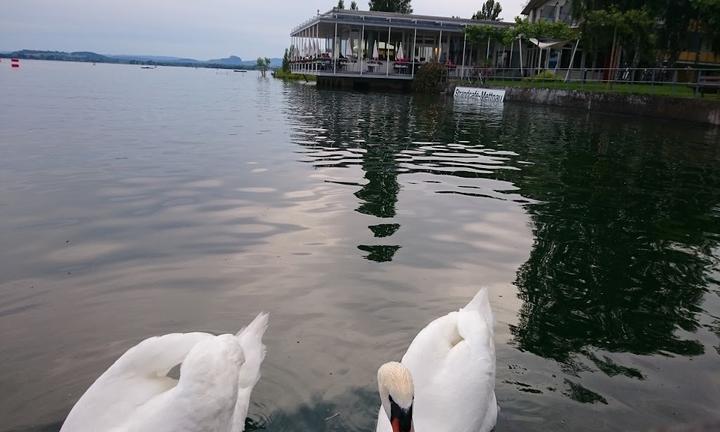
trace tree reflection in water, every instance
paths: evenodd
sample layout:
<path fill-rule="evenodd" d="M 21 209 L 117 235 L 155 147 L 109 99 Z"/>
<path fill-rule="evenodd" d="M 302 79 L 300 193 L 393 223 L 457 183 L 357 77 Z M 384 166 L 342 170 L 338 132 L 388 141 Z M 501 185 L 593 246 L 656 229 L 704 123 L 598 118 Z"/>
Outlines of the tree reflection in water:
<path fill-rule="evenodd" d="M 541 203 L 526 206 L 533 220 L 535 241 L 528 261 L 519 269 L 516 282 L 523 304 L 518 325 L 512 328 L 518 348 L 571 365 L 573 354 L 583 353 L 605 373 L 641 378 L 640 371 L 613 364 L 609 359 L 600 359 L 591 352 L 591 348 L 644 355 L 657 353 L 693 356 L 704 353 L 703 344 L 678 331 L 693 332 L 699 328 L 697 314 L 708 285 L 707 274 L 714 262 L 713 249 L 717 247 L 718 219 L 717 204 L 720 200 L 720 175 L 716 149 L 679 142 L 677 136 L 642 136 L 630 126 L 618 125 L 617 129 L 596 131 L 587 129 L 592 123 L 560 128 L 547 122 L 532 133 L 544 135 L 527 154 L 534 164 L 515 180 L 524 195 Z M 525 141 L 533 139 L 527 135 L 518 139 Z"/>
<path fill-rule="evenodd" d="M 588 367 L 577 364 L 580 354 L 608 376 L 622 375 L 642 381 L 642 371 L 618 363 L 597 351 L 689 356 L 703 355 L 706 347 L 691 334 L 698 329 L 703 298 L 709 287 L 708 272 L 717 261 L 713 254 L 720 237 L 718 206 L 720 202 L 720 165 L 717 147 L 705 145 L 700 131 L 658 130 L 624 123 L 622 118 L 597 121 L 585 116 L 538 109 L 506 108 L 502 118 L 491 119 L 476 113 L 464 113 L 436 100 L 430 103 L 410 97 L 380 96 L 373 98 L 336 97 L 332 92 L 318 92 L 297 103 L 310 104 L 304 110 L 316 113 L 314 126 L 328 129 L 329 140 L 362 150 L 360 163 L 366 182 L 355 195 L 360 201 L 357 212 L 388 220 L 396 216 L 401 174 L 420 171 L 438 176 L 477 177 L 506 181 L 520 189 L 506 194 L 521 194 L 532 223 L 534 242 L 529 258 L 518 270 L 515 282 L 522 302 L 517 323 L 511 329 L 517 349 L 558 361 L 573 374 Z M 391 261 L 399 245 L 359 245 L 370 260 Z M 565 394 L 582 402 L 604 402 L 604 398 L 569 380 Z M 370 226 L 374 238 L 391 238 L 400 225 L 383 223 Z M 467 155 L 477 156 L 481 149 L 488 158 L 482 162 L 467 162 Z M 459 189 L 453 192 L 482 199 L 489 195 Z M 500 160 L 514 169 L 490 169 Z M 407 157 L 406 149 L 418 152 L 417 157 Z M 502 155 L 503 159 L 492 159 L 490 155 Z M 503 199 L 502 192 L 490 197 Z"/>

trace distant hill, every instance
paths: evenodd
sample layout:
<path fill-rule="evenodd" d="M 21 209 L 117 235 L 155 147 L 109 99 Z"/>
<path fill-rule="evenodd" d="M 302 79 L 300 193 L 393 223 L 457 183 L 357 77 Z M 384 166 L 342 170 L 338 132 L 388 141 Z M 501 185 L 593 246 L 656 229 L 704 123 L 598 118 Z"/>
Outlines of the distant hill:
<path fill-rule="evenodd" d="M 204 63 L 215 65 L 219 65 L 231 67 L 254 67 L 258 61 L 256 59 L 250 60 L 244 60 L 239 57 L 235 56 L 231 56 L 227 58 L 209 60 Z M 270 68 L 278 68 L 282 66 L 282 58 L 271 58 Z"/>
<path fill-rule="evenodd" d="M 257 60 L 244 60 L 237 56 L 232 55 L 226 58 L 203 61 L 190 58 L 184 58 L 168 56 L 134 55 L 105 55 L 92 52 L 74 52 L 27 50 L 21 50 L 12 52 L 0 52 L 0 57 L 14 57 L 22 59 L 84 62 L 105 63 L 140 64 L 174 66 L 203 67 L 238 69 L 255 69 Z M 271 69 L 282 67 L 282 58 L 271 58 Z"/>
<path fill-rule="evenodd" d="M 4 56 L 25 59 L 52 60 L 85 62 L 113 62 L 111 58 L 92 52 L 71 52 L 71 53 L 56 51 L 21 50 L 13 52 L 0 54 Z"/>
<path fill-rule="evenodd" d="M 232 66 L 236 67 L 239 66 L 243 65 L 243 60 L 239 57 L 232 55 L 229 57 L 220 59 L 216 59 L 208 60 L 207 63 L 214 64 Z"/>
<path fill-rule="evenodd" d="M 150 62 L 173 63 L 201 63 L 201 61 L 195 59 L 166 56 L 137 55 L 136 55 L 110 55 L 109 57 L 125 61 L 141 61 Z"/>
<path fill-rule="evenodd" d="M 280 58 L 270 58 L 270 68 L 273 69 L 278 68 L 282 66 L 282 59 Z M 245 66 L 251 66 L 249 65 L 255 66 L 257 62 L 257 60 L 246 60 L 248 61 L 243 61 L 242 65 Z"/>
<path fill-rule="evenodd" d="M 271 62 L 270 67 L 273 69 L 282 67 L 282 58 L 270 58 Z"/>

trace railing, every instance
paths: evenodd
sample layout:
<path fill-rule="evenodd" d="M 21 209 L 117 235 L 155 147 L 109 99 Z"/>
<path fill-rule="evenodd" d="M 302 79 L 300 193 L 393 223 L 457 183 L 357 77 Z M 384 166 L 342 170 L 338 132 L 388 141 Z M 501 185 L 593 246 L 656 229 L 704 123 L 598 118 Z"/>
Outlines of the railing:
<path fill-rule="evenodd" d="M 575 90 L 589 90 L 622 92 L 644 94 L 659 94 L 696 97 L 702 97 L 710 93 L 720 93 L 720 69 L 702 68 L 572 68 L 568 69 L 508 68 L 500 68 L 453 65 L 447 65 L 447 79 L 481 83 L 487 83 L 497 86 L 504 85 L 514 87 L 540 87 Z M 378 61 L 363 59 L 333 59 L 329 57 L 318 57 L 291 61 L 291 72 L 324 75 L 338 74 L 345 75 L 389 76 L 395 78 L 412 78 L 426 62 L 398 61 Z M 720 100 L 719 94 L 712 96 Z"/>
<path fill-rule="evenodd" d="M 422 63 L 407 61 L 397 61 L 358 59 L 353 58 L 335 59 L 327 57 L 321 57 L 317 58 L 310 58 L 290 61 L 291 72 L 296 73 L 315 75 L 363 75 L 379 77 L 382 76 L 388 76 L 396 78 L 410 79 L 419 68 Z"/>
<path fill-rule="evenodd" d="M 449 71 L 449 78 L 483 83 L 488 82 L 498 85 L 505 83 L 510 86 L 528 87 L 539 86 L 554 88 L 610 90 L 643 93 L 694 96 L 703 96 L 707 93 L 717 93 L 720 89 L 720 69 L 702 68 L 570 68 L 562 69 L 469 67 L 465 66 Z"/>

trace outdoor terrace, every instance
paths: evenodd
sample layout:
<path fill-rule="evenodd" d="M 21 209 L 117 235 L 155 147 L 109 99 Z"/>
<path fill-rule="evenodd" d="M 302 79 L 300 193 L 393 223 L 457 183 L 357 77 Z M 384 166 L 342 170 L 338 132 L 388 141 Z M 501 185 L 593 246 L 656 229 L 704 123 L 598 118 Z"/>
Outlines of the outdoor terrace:
<path fill-rule="evenodd" d="M 512 24 L 495 21 L 481 21 L 458 18 L 365 11 L 341 10 L 335 9 L 313 17 L 291 31 L 291 68 L 292 72 L 318 76 L 357 77 L 403 80 L 411 80 L 422 65 L 435 60 L 446 65 L 451 76 L 462 77 L 466 68 L 479 66 L 488 59 L 490 47 L 470 46 L 465 35 L 465 28 L 472 25 L 485 24 L 503 28 Z"/>

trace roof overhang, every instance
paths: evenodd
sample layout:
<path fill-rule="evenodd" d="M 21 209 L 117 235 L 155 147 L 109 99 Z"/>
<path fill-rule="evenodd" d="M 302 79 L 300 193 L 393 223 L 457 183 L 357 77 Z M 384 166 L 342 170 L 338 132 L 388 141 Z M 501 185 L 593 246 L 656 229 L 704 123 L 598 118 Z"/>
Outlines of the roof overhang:
<path fill-rule="evenodd" d="M 459 18 L 418 15 L 370 11 L 339 10 L 335 9 L 314 17 L 292 30 L 291 36 L 297 36 L 305 30 L 318 24 L 328 24 L 353 25 L 371 27 L 391 27 L 397 29 L 411 29 L 452 32 L 463 32 L 466 27 L 477 25 L 489 25 L 503 28 L 512 26 L 513 23 L 499 21 L 475 20 Z"/>

